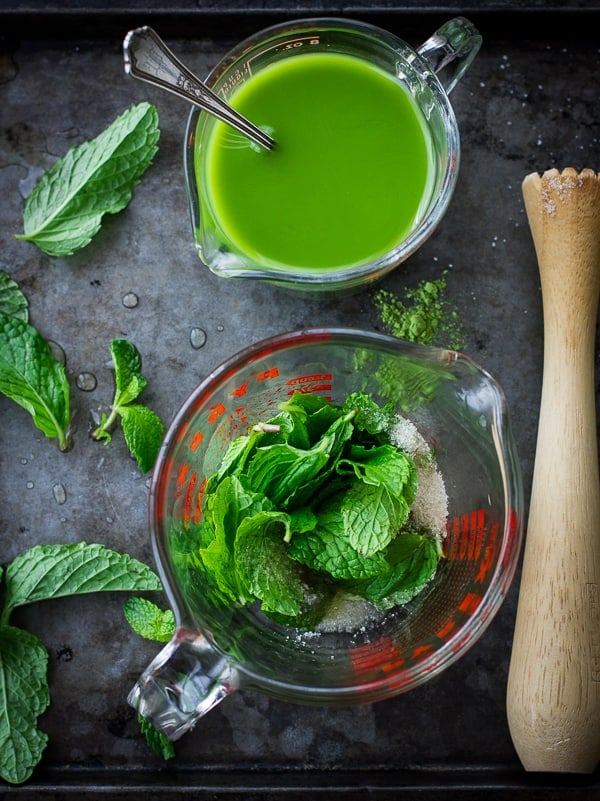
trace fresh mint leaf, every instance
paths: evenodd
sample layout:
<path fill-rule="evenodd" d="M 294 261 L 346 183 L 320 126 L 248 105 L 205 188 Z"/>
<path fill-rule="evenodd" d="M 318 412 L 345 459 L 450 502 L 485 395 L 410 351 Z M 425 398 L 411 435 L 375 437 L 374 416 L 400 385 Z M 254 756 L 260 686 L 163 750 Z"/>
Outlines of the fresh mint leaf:
<path fill-rule="evenodd" d="M 246 594 L 258 598 L 261 602 L 261 608 L 266 612 L 275 612 L 289 616 L 297 615 L 300 611 L 303 598 L 303 590 L 301 581 L 293 562 L 288 558 L 284 541 L 284 535 L 289 519 L 286 514 L 278 512 L 260 512 L 253 516 L 244 518 L 239 525 L 235 540 L 235 567 L 241 582 L 246 589 Z"/>
<path fill-rule="evenodd" d="M 366 558 L 386 547 L 396 534 L 399 528 L 405 521 L 408 511 L 402 501 L 391 494 L 389 489 L 385 484 L 373 485 L 355 481 L 344 496 L 341 510 L 344 528 L 350 545 Z"/>
<path fill-rule="evenodd" d="M 390 568 L 388 571 L 363 583 L 357 583 L 352 586 L 353 591 L 383 609 L 389 609 L 400 604 L 405 604 L 422 591 L 431 580 L 436 570 L 441 553 L 441 547 L 438 541 L 427 534 L 407 531 L 398 535 L 386 550 L 385 556 Z"/>
<path fill-rule="evenodd" d="M 115 214 L 125 208 L 131 199 L 133 190 L 152 161 L 157 149 L 156 143 L 159 137 L 158 116 L 155 108 L 147 103 L 141 103 L 125 111 L 95 139 L 73 147 L 45 173 L 28 198 L 24 212 L 24 233 L 17 237 L 34 243 L 49 256 L 66 256 L 87 245 L 98 231 L 105 213 Z"/>
<path fill-rule="evenodd" d="M 246 490 L 235 475 L 224 478 L 208 496 L 205 508 L 206 521 L 213 534 L 213 541 L 198 551 L 197 557 L 223 596 L 231 601 L 238 602 L 242 599 L 246 602 L 255 599 L 248 597 L 244 599 L 243 591 L 237 580 L 235 565 L 235 538 L 238 527 L 245 516 L 251 516 L 262 511 L 270 511 L 272 504 L 265 496 Z M 203 533 L 206 538 L 206 527 Z"/>
<path fill-rule="evenodd" d="M 144 736 L 149 747 L 159 756 L 166 760 L 173 758 L 175 755 L 175 750 L 173 742 L 168 739 L 165 735 L 160 732 L 146 719 L 142 715 L 138 714 L 138 721 L 141 732 Z"/>
<path fill-rule="evenodd" d="M 315 529 L 296 533 L 293 537 L 289 547 L 289 556 L 314 570 L 325 572 L 336 579 L 362 579 L 376 576 L 388 567 L 383 555 L 378 553 L 366 558 L 350 544 L 346 535 L 339 499 L 335 499 L 318 516 Z"/>
<path fill-rule="evenodd" d="M 47 735 L 37 729 L 37 719 L 48 707 L 50 700 L 47 679 L 47 669 L 48 655 L 46 649 L 36 636 L 24 630 L 11 626 L 0 626 L 0 775 L 5 781 L 15 784 L 21 783 L 29 778 L 41 757 L 48 740 Z"/>
<path fill-rule="evenodd" d="M 6 315 L 17 318 L 28 323 L 29 313 L 29 304 L 27 299 L 20 289 L 17 283 L 4 271 L 0 269 L 0 312 Z"/>
<path fill-rule="evenodd" d="M 111 431 L 120 416 L 123 433 L 131 454 L 135 457 L 141 472 L 146 473 L 152 468 L 159 452 L 164 434 L 164 426 L 158 415 L 144 405 L 132 403 L 139 395 L 147 383 L 141 372 L 141 357 L 135 345 L 124 339 L 116 339 L 111 342 L 111 352 L 115 369 L 115 393 L 110 414 L 103 416 L 100 424 L 90 435 L 95 439 L 110 442 L 112 437 Z"/>
<path fill-rule="evenodd" d="M 342 409 L 345 413 L 351 410 L 356 410 L 356 416 L 354 419 L 354 423 L 359 430 L 363 430 L 370 434 L 383 434 L 389 431 L 395 420 L 395 412 L 393 404 L 390 402 L 386 403 L 383 407 L 378 405 L 372 398 L 365 393 L 361 392 L 356 392 L 349 395 L 344 402 Z"/>
<path fill-rule="evenodd" d="M 114 406 L 122 406 L 130 403 L 138 397 L 147 383 L 141 372 L 142 368 L 142 362 L 140 354 L 134 344 L 125 339 L 114 339 L 111 343 L 111 353 L 115 371 L 115 393 Z"/>
<path fill-rule="evenodd" d="M 150 568 L 126 554 L 120 554 L 101 545 L 80 542 L 75 544 L 39 545 L 16 557 L 8 566 L 5 573 L 5 590 L 4 607 L 0 623 L 7 624 L 11 613 L 15 608 L 32 602 L 71 595 L 102 591 L 129 590 L 161 590 L 160 580 Z"/>
<path fill-rule="evenodd" d="M 250 488 L 257 492 L 265 494 L 274 505 L 286 506 L 286 499 L 300 486 L 304 485 L 318 474 L 326 465 L 329 459 L 330 441 L 321 441 L 313 448 L 308 450 L 298 449 L 283 443 L 257 449 L 256 453 L 249 466 L 247 476 Z"/>
<path fill-rule="evenodd" d="M 360 445 L 352 446 L 347 457 L 339 460 L 337 466 L 337 472 L 343 475 L 346 471 L 352 471 L 356 477 L 367 484 L 378 485 L 383 484 L 387 486 L 391 494 L 405 503 L 407 513 L 415 498 L 418 484 L 418 474 L 414 460 L 407 454 L 393 446 L 384 444 L 376 447 L 364 447 Z"/>
<path fill-rule="evenodd" d="M 174 615 L 171 609 L 163 610 L 150 600 L 137 596 L 131 596 L 123 605 L 124 616 L 133 630 L 143 638 L 165 643 L 169 641 L 173 635 L 175 628 L 175 622 Z"/>
<path fill-rule="evenodd" d="M 164 426 L 157 414 L 147 407 L 139 404 L 132 404 L 120 407 L 124 437 L 129 449 L 134 456 L 142 473 L 148 472 L 154 466 L 164 435 Z"/>
<path fill-rule="evenodd" d="M 70 390 L 63 365 L 52 356 L 47 343 L 38 331 L 23 320 L 0 312 L 0 391 L 29 412 L 35 425 L 49 438 L 56 438 L 60 449 L 64 451 L 71 447 L 70 424 Z"/>

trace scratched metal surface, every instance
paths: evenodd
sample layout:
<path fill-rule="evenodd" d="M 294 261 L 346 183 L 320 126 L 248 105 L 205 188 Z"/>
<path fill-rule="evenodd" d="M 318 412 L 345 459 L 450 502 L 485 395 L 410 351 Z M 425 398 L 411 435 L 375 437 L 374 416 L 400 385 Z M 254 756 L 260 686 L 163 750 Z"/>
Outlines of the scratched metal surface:
<path fill-rule="evenodd" d="M 376 330 L 380 327 L 371 292 L 334 301 L 302 300 L 266 285 L 218 279 L 200 266 L 193 246 L 182 172 L 182 139 L 187 109 L 180 100 L 123 77 L 120 32 L 115 26 L 105 37 L 47 39 L 39 29 L 29 38 L 0 39 L 0 267 L 8 271 L 30 299 L 31 323 L 65 350 L 76 431 L 73 451 L 63 455 L 35 429 L 26 413 L 0 396 L 0 564 L 37 543 L 99 542 L 152 563 L 146 519 L 147 485 L 118 435 L 108 447 L 91 441 L 87 433 L 90 410 L 112 398 L 109 340 L 126 336 L 140 348 L 148 385 L 142 398 L 168 422 L 193 387 L 220 362 L 250 342 L 292 328 L 333 324 Z M 517 590 L 516 583 L 492 626 L 467 656 L 429 684 L 386 703 L 337 710 L 287 705 L 246 690 L 229 697 L 177 745 L 177 758 L 166 764 L 146 748 L 125 697 L 134 680 L 158 648 L 132 634 L 121 614 L 122 598 L 112 594 L 48 602 L 21 610 L 13 620 L 38 634 L 49 651 L 50 709 L 39 722 L 51 740 L 30 782 L 18 788 L 0 784 L 0 799 L 154 799 L 409 798 L 505 798 L 509 790 L 516 799 L 599 799 L 599 774 L 591 777 L 527 776 L 521 769 L 510 740 L 505 713 L 505 692 Z M 462 165 L 454 200 L 440 228 L 416 255 L 381 284 L 401 295 L 406 287 L 447 272 L 448 298 L 463 320 L 466 350 L 498 379 L 507 394 L 528 497 L 532 471 L 540 390 L 543 328 L 538 273 L 519 186 L 526 173 L 558 166 L 600 168 L 599 41 L 555 36 L 509 37 L 501 35 L 483 19 L 484 48 L 452 96 L 462 135 Z M 38 176 L 72 145 L 94 136 L 127 106 L 143 99 L 156 103 L 160 117 L 160 152 L 125 211 L 106 220 L 95 242 L 71 258 L 53 259 L 11 236 L 20 231 L 24 199 Z M 205 75 L 233 42 L 236 34 L 203 37 L 192 30 L 169 43 L 198 74 Z M 75 381 L 85 371 L 98 380 L 94 391 L 79 390 Z M 202 348 L 192 347 L 189 333 L 198 327 L 207 335 Z M 403 36 L 402 15 L 395 16 L 393 30 Z M 131 292 L 139 299 L 133 307 L 123 299 Z"/>

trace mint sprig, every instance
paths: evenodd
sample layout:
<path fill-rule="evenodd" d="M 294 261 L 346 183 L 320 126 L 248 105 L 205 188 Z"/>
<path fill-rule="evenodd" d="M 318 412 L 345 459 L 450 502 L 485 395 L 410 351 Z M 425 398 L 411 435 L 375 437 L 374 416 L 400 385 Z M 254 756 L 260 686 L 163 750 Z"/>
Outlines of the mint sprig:
<path fill-rule="evenodd" d="M 133 404 L 148 383 L 141 372 L 142 367 L 141 356 L 134 344 L 124 339 L 116 339 L 111 342 L 111 351 L 115 374 L 115 393 L 109 414 L 103 414 L 100 423 L 91 433 L 94 439 L 110 442 L 113 429 L 120 417 L 125 440 L 130 451 L 137 461 L 140 470 L 144 473 L 150 470 L 154 464 L 164 435 L 164 426 L 157 414 L 143 404 Z"/>
<path fill-rule="evenodd" d="M 150 568 L 126 554 L 119 554 L 102 545 L 79 543 L 37 546 L 16 557 L 0 575 L 0 587 L 3 602 L 0 614 L 0 777 L 15 785 L 28 779 L 40 760 L 49 737 L 37 727 L 38 718 L 50 704 L 50 696 L 47 675 L 48 653 L 42 642 L 32 633 L 10 624 L 11 613 L 18 607 L 46 599 L 104 591 L 156 591 L 161 589 L 160 580 Z"/>
<path fill-rule="evenodd" d="M 66 256 L 87 245 L 99 230 L 104 214 L 114 214 L 125 208 L 131 199 L 133 190 L 152 161 L 157 149 L 156 143 L 159 137 L 157 112 L 154 106 L 144 102 L 130 108 L 122 114 L 96 138 L 73 147 L 44 174 L 27 199 L 23 219 L 24 233 L 16 237 L 34 243 L 49 256 Z"/>

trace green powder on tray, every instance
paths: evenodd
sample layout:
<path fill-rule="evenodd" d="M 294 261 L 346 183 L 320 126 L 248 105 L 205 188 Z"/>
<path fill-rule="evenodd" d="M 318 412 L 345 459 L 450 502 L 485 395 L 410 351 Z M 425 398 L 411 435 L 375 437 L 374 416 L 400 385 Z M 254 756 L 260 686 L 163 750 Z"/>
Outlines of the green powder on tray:
<path fill-rule="evenodd" d="M 428 345 L 436 345 L 459 350 L 465 347 L 458 312 L 450 306 L 445 298 L 446 281 L 445 274 L 437 280 L 422 280 L 416 288 L 406 289 L 404 300 L 389 290 L 378 290 L 373 299 L 382 325 L 389 334 L 408 341 Z"/>

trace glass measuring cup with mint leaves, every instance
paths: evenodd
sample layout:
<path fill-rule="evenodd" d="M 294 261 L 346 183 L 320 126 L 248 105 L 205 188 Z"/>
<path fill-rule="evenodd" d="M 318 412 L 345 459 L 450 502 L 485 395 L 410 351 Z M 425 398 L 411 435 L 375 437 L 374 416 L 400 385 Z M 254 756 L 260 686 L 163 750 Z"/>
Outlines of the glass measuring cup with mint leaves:
<path fill-rule="evenodd" d="M 217 65 L 205 82 L 229 103 L 275 139 L 276 147 L 268 152 L 213 117 L 194 108 L 189 117 L 185 141 L 186 179 L 199 258 L 214 272 L 223 276 L 269 280 L 293 289 L 320 291 L 354 290 L 383 276 L 417 249 L 440 222 L 454 191 L 460 157 L 458 126 L 448 96 L 479 49 L 481 38 L 469 20 L 456 17 L 445 24 L 417 50 L 381 28 L 350 20 L 317 18 L 276 25 L 242 42 Z"/>
<path fill-rule="evenodd" d="M 522 485 L 504 398 L 495 380 L 463 354 L 404 343 L 396 338 L 349 329 L 310 329 L 280 335 L 251 346 L 221 365 L 195 390 L 173 421 L 158 459 L 151 489 L 151 527 L 156 559 L 176 617 L 176 634 L 141 676 L 128 701 L 166 735 L 175 740 L 224 697 L 240 687 L 251 687 L 286 701 L 339 705 L 381 700 L 406 691 L 435 676 L 465 652 L 487 627 L 503 600 L 514 574 L 522 533 Z"/>

